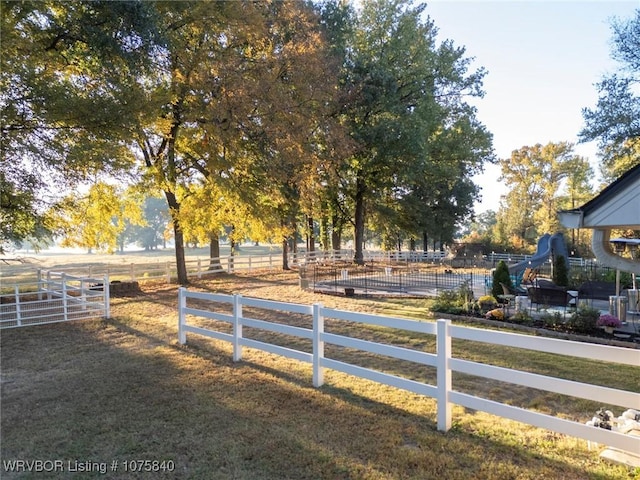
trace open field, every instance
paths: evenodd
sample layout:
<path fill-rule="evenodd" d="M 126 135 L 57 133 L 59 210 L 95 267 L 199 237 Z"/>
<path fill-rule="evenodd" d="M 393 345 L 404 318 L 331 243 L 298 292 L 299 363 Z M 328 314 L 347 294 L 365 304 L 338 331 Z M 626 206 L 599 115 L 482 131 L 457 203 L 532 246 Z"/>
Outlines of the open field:
<path fill-rule="evenodd" d="M 77 461 L 107 465 L 108 473 L 12 475 L 0 464 L 2 478 L 63 478 L 328 479 L 639 479 L 640 472 L 602 462 L 586 442 L 471 411 L 456 410 L 454 428 L 447 435 L 436 431 L 435 400 L 328 371 L 325 387 L 312 388 L 310 366 L 248 349 L 241 363 L 231 362 L 231 345 L 190 335 L 187 346 L 177 344 L 177 286 L 150 282 L 140 295 L 112 299 L 112 319 L 2 331 L 1 460 L 61 460 L 65 469 Z M 220 274 L 191 288 L 302 303 L 322 302 L 327 306 L 429 320 L 426 299 L 375 299 L 323 296 L 298 290 L 296 273 L 273 273 L 260 276 Z M 480 344 L 461 342 L 453 345 L 463 357 L 639 392 L 638 371 L 632 367 L 615 367 L 588 361 L 560 362 L 556 355 L 497 352 Z M 564 417 L 587 421 L 601 405 L 508 385 L 459 376 L 453 378 L 457 388 Z M 124 472 L 125 460 L 167 461 L 164 473 Z M 434 339 L 409 335 L 393 339 L 399 344 L 410 343 L 431 351 Z M 390 332 L 374 328 L 359 331 L 361 338 L 378 338 Z M 407 376 L 430 379 L 433 372 L 403 372 Z M 390 370 L 407 367 L 387 365 Z"/>
<path fill-rule="evenodd" d="M 175 261 L 175 250 L 171 248 L 150 251 L 140 250 L 127 250 L 122 253 L 107 254 L 103 253 L 87 253 L 78 249 L 62 249 L 48 250 L 37 253 L 32 251 L 21 251 L 8 255 L 0 256 L 0 260 L 4 258 L 11 259 L 20 259 L 26 263 L 49 269 L 64 266 L 81 266 L 95 264 L 117 264 L 142 263 L 160 261 Z M 281 247 L 274 245 L 262 245 L 244 244 L 236 248 L 236 255 L 258 255 L 281 254 Z M 185 252 L 186 259 L 209 259 L 209 247 L 186 247 Z M 230 247 L 226 244 L 220 244 L 220 255 L 224 257 L 230 255 Z M 9 266 L 0 262 L 0 270 Z"/>

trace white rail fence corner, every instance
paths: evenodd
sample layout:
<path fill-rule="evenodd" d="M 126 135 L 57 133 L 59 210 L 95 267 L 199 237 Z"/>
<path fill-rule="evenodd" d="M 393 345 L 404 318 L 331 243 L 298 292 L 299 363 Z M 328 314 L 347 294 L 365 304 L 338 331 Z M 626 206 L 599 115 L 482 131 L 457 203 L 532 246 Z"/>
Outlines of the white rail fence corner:
<path fill-rule="evenodd" d="M 183 287 L 178 292 L 178 339 L 181 344 L 186 344 L 188 332 L 231 343 L 233 347 L 233 361 L 241 361 L 243 347 L 249 347 L 312 364 L 312 381 L 315 388 L 324 384 L 323 371 L 327 368 L 437 399 L 437 429 L 446 432 L 452 427 L 452 405 L 458 405 L 534 426 L 631 452 L 640 452 L 640 437 L 603 429 L 513 406 L 457 391 L 453 385 L 452 372 L 460 372 L 480 377 L 627 408 L 640 409 L 640 393 L 633 392 L 572 381 L 455 358 L 452 354 L 452 339 L 470 340 L 499 346 L 516 348 L 640 367 L 640 355 L 637 349 L 598 345 L 451 325 L 449 320 L 439 320 L 433 323 L 325 308 L 321 304 L 303 305 L 224 294 L 192 292 Z M 325 357 L 325 344 L 345 347 L 436 368 L 437 385 L 432 385 Z M 334 320 L 372 325 L 436 336 L 437 352 L 433 353 L 326 332 L 324 326 L 326 317 Z M 243 336 L 243 326 L 305 339 L 311 342 L 311 352 L 268 343 Z M 271 310 L 310 317 L 307 328 L 255 319 L 243 315 L 243 306 Z M 206 327 L 189 324 L 188 320 L 197 318 L 202 325 L 214 320 L 223 324 L 212 322 Z M 224 324 L 231 325 L 230 332 L 212 328 Z"/>
<path fill-rule="evenodd" d="M 95 318 L 110 318 L 110 303 L 109 280 L 108 275 L 100 278 L 77 277 L 61 272 L 48 271 L 44 277 L 39 270 L 35 290 L 30 289 L 21 291 L 19 285 L 15 285 L 13 294 L 0 294 L 0 329 L 12 328 Z"/>

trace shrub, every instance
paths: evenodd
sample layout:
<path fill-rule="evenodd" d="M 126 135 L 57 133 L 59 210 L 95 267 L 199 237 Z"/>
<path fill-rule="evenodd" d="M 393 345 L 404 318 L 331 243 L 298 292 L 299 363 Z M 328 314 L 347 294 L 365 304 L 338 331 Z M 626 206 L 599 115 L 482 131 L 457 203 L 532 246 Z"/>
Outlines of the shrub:
<path fill-rule="evenodd" d="M 502 259 L 498 264 L 493 274 L 492 285 L 492 290 L 491 292 L 494 297 L 497 297 L 504 294 L 501 284 L 502 283 L 506 285 L 511 288 L 513 286 L 507 265 Z"/>
<path fill-rule="evenodd" d="M 483 304 L 497 304 L 497 301 L 495 297 L 491 295 L 483 295 L 478 299 L 478 303 Z"/>
<path fill-rule="evenodd" d="M 546 328 L 553 328 L 564 324 L 562 314 L 556 311 L 554 312 L 545 312 L 540 318 Z"/>
<path fill-rule="evenodd" d="M 568 286 L 568 274 L 567 263 L 565 257 L 561 255 L 559 255 L 554 258 L 553 267 L 553 274 L 552 279 L 555 284 L 559 286 Z"/>
<path fill-rule="evenodd" d="M 431 308 L 432 312 L 437 312 L 455 314 L 465 313 L 473 309 L 473 292 L 467 283 L 463 283 L 457 290 L 442 290 L 437 296 Z"/>
<path fill-rule="evenodd" d="M 526 311 L 520 311 L 518 312 L 508 318 L 513 323 L 525 325 L 529 325 L 533 323 L 533 319 L 531 315 Z"/>
<path fill-rule="evenodd" d="M 567 324 L 570 329 L 576 332 L 583 333 L 589 333 L 595 330 L 600 316 L 600 310 L 591 307 L 581 306 L 571 316 L 568 320 Z"/>
<path fill-rule="evenodd" d="M 483 295 L 477 300 L 475 310 L 486 313 L 486 312 L 495 308 L 498 304 L 496 298 L 490 295 Z"/>

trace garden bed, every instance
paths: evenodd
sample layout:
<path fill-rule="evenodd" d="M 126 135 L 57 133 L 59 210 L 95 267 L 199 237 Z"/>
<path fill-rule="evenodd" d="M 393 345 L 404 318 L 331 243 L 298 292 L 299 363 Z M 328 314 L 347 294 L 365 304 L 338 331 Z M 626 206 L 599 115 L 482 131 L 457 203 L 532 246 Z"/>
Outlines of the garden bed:
<path fill-rule="evenodd" d="M 505 320 L 494 320 L 478 315 L 463 315 L 439 312 L 433 312 L 437 318 L 444 318 L 467 323 L 474 323 L 499 328 L 503 328 L 549 337 L 568 340 L 640 349 L 640 335 L 632 333 L 627 333 L 628 339 L 621 338 L 614 336 L 617 334 L 609 334 L 599 328 L 588 334 L 584 333 L 578 333 L 562 327 L 558 326 L 554 328 L 546 328 L 541 320 L 537 321 L 532 325 L 526 325 Z"/>

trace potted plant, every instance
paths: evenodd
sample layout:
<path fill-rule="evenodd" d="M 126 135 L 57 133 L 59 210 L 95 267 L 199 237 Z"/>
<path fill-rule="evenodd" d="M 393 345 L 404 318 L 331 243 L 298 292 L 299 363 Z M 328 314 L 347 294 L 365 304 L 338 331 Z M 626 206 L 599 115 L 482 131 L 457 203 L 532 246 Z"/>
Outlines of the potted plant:
<path fill-rule="evenodd" d="M 613 333 L 614 328 L 621 327 L 621 321 L 616 317 L 612 315 L 608 314 L 602 314 L 597 321 L 597 325 L 601 327 L 608 333 Z"/>

